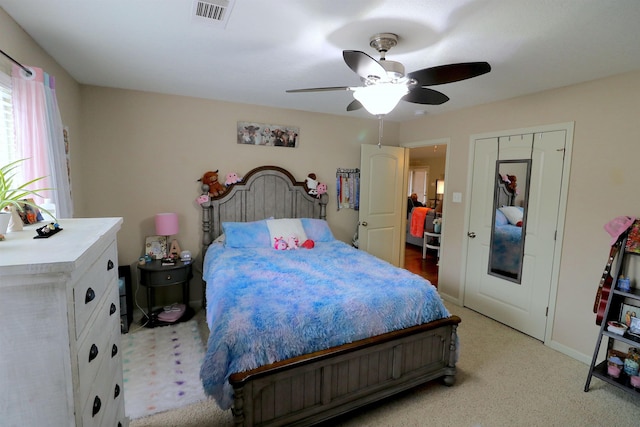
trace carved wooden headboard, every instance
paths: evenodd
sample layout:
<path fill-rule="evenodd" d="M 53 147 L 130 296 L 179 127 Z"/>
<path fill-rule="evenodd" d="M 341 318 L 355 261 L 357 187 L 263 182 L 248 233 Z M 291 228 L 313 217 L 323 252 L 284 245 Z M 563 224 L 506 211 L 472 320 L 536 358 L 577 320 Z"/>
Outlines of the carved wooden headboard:
<path fill-rule="evenodd" d="M 203 258 L 207 248 L 215 238 L 222 234 L 222 222 L 247 222 L 270 218 L 315 218 L 326 219 L 326 206 L 328 198 L 325 193 L 320 199 L 310 195 L 305 182 L 297 182 L 288 170 L 275 166 L 262 166 L 249 171 L 244 177 L 241 182 L 231 185 L 225 193 L 219 196 L 209 198 L 208 202 L 201 204 L 203 212 L 202 229 Z M 202 185 L 202 194 L 208 194 L 208 185 Z"/>

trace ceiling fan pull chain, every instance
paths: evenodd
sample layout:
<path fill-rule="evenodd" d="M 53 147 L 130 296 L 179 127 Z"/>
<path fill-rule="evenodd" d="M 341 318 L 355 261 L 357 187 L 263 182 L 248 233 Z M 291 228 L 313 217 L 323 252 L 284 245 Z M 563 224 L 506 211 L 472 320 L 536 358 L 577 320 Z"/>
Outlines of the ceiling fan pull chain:
<path fill-rule="evenodd" d="M 381 148 L 381 144 L 383 131 L 383 119 L 384 115 L 380 115 L 378 116 L 379 120 L 379 136 L 378 147 Z"/>

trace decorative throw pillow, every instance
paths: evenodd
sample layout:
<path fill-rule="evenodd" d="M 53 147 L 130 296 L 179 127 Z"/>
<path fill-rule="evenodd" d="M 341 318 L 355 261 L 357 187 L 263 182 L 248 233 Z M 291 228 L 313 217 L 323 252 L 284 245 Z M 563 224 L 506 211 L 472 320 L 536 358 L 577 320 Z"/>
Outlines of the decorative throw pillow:
<path fill-rule="evenodd" d="M 500 209 L 497 209 L 496 212 L 495 222 L 495 226 L 502 226 L 508 224 L 509 222 L 506 216 L 502 213 Z"/>
<path fill-rule="evenodd" d="M 327 242 L 335 240 L 331 230 L 325 220 L 310 218 L 301 218 L 301 220 L 305 233 L 306 231 L 307 238 L 312 240 L 315 242 Z"/>
<path fill-rule="evenodd" d="M 270 247 L 270 235 L 265 220 L 249 222 L 223 222 L 222 226 L 225 238 L 225 246 L 233 248 L 249 248 Z"/>
<path fill-rule="evenodd" d="M 523 208 L 514 206 L 504 206 L 499 209 L 506 217 L 510 224 L 517 225 L 520 221 L 520 226 L 522 225 L 523 215 Z"/>
<path fill-rule="evenodd" d="M 265 220 L 269 231 L 270 239 L 270 246 L 272 246 L 280 239 L 284 239 L 285 241 L 292 237 L 296 237 L 300 245 L 308 239 L 303 226 L 301 220 L 297 218 L 285 218 L 283 219 L 279 219 Z"/>

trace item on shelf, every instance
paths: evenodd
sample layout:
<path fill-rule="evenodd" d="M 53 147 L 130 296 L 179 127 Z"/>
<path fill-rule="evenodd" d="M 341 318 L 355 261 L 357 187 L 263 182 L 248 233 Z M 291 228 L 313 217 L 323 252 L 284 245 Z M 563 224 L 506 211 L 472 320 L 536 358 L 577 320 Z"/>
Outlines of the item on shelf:
<path fill-rule="evenodd" d="M 622 368 L 623 364 L 623 360 L 618 356 L 615 355 L 608 358 L 609 365 L 616 365 L 621 368 Z"/>
<path fill-rule="evenodd" d="M 635 388 L 640 388 L 640 376 L 636 375 L 630 377 L 630 381 L 631 385 Z"/>
<path fill-rule="evenodd" d="M 628 277 L 625 278 L 621 275 L 617 281 L 617 288 L 622 291 L 627 292 L 629 292 L 631 288 L 630 283 L 630 278 Z"/>
<path fill-rule="evenodd" d="M 634 347 L 630 347 L 626 358 L 624 362 L 624 371 L 627 375 L 631 376 L 635 376 L 639 374 L 640 360 L 640 349 Z"/>
<path fill-rule="evenodd" d="M 609 365 L 607 368 L 607 372 L 611 377 L 615 378 L 619 378 L 621 372 L 621 368 L 620 368 L 616 365 Z"/>
<path fill-rule="evenodd" d="M 624 335 L 627 329 L 627 326 L 619 322 L 615 321 L 609 321 L 607 324 L 607 330 L 613 333 L 620 335 Z"/>
<path fill-rule="evenodd" d="M 632 335 L 640 336 L 640 318 L 638 317 L 631 317 L 630 320 L 629 333 L 634 334 Z"/>

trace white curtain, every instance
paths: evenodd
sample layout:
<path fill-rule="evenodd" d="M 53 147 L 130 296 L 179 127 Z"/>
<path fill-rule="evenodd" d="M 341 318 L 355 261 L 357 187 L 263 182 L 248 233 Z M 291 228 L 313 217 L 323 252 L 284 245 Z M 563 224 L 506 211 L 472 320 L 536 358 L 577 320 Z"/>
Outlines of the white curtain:
<path fill-rule="evenodd" d="M 41 195 L 46 198 L 51 198 L 56 210 L 56 217 L 61 218 L 69 218 L 73 216 L 73 209 L 68 168 L 66 156 L 62 122 L 55 92 L 55 79 L 38 67 L 28 67 L 33 74 L 29 75 L 22 69 L 14 64 L 12 74 L 12 101 L 14 110 L 15 132 L 17 144 L 21 151 L 21 157 L 30 159 L 24 163 L 24 171 L 26 180 L 47 176 L 44 180 L 35 183 L 34 189 L 46 187 L 54 189 L 49 192 L 45 192 Z M 35 202 L 42 203 L 42 199 Z"/>

